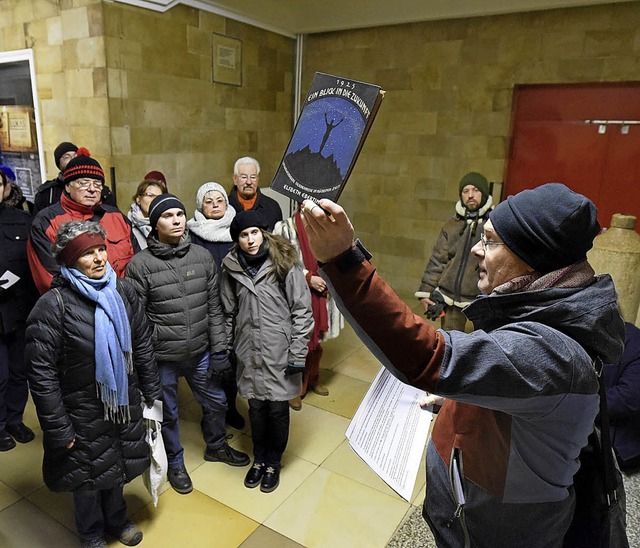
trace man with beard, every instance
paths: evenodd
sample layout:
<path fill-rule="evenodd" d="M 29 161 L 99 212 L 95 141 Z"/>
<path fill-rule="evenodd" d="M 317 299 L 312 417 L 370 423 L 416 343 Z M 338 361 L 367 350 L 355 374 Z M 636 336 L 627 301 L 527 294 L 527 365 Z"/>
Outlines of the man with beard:
<path fill-rule="evenodd" d="M 233 179 L 234 185 L 229 194 L 229 203 L 234 207 L 237 212 L 252 210 L 258 211 L 267 222 L 267 231 L 272 232 L 277 222 L 283 220 L 282 211 L 278 203 L 273 199 L 268 197 L 260 192 L 259 188 L 260 166 L 256 159 L 249 157 L 244 157 L 239 159 L 235 162 Z"/>
<path fill-rule="evenodd" d="M 422 302 L 428 319 L 435 320 L 441 316 L 441 329 L 464 331 L 467 318 L 462 314 L 462 309 L 473 301 L 479 292 L 477 287 L 478 265 L 471 255 L 470 250 L 480 239 L 483 227 L 493 206 L 487 179 L 479 173 L 469 172 L 461 179 L 459 185 L 460 200 L 456 203 L 454 216 L 444 224 L 425 269 L 419 289 L 414 295 Z"/>

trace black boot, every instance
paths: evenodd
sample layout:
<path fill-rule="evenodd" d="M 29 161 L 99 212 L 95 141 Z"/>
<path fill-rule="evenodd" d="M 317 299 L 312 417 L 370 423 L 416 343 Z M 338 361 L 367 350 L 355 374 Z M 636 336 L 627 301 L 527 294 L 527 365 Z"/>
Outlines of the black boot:
<path fill-rule="evenodd" d="M 275 466 L 267 466 L 265 470 L 262 478 L 260 490 L 265 493 L 269 493 L 273 491 L 278 487 L 279 483 L 280 468 Z"/>

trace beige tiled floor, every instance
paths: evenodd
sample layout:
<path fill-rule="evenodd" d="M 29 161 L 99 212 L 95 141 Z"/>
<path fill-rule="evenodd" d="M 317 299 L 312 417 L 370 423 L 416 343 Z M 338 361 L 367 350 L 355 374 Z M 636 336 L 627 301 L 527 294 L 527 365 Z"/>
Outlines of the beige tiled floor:
<path fill-rule="evenodd" d="M 325 547 L 384 547 L 411 507 L 419 504 L 424 496 L 424 473 L 419 473 L 411 503 L 404 501 L 369 469 L 350 448 L 343 433 L 380 366 L 347 326 L 338 339 L 325 343 L 321 379 L 331 392 L 327 398 L 310 393 L 305 399 L 301 412 L 292 412 L 289 444 L 284 458 L 280 487 L 270 495 L 244 488 L 243 479 L 248 468 L 234 468 L 218 463 L 205 463 L 199 425 L 200 411 L 186 387 L 181 387 L 181 436 L 185 450 L 186 463 L 194 484 L 194 492 L 185 496 L 179 495 L 165 484 L 156 509 L 139 477 L 125 488 L 129 512 L 146 534 L 141 546 L 166 547 L 264 548 Z M 0 455 L 0 548 L 72 547 L 79 544 L 74 532 L 72 499 L 69 493 L 51 493 L 43 484 L 41 477 L 41 437 L 39 431 L 36 441 Z M 234 430 L 230 443 L 236 448 L 251 452 L 250 432 L 246 429 L 242 432 Z M 36 429 L 37 420 L 31 403 L 26 411 L 25 422 Z M 247 417 L 246 403 L 240 400 L 240 412 Z"/>

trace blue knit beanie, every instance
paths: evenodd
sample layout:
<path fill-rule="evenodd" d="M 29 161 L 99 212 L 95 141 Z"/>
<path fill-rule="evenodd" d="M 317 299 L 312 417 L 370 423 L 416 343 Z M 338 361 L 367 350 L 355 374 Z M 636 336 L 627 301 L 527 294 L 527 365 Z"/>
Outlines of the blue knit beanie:
<path fill-rule="evenodd" d="M 561 183 L 548 183 L 533 189 L 523 191 L 504 200 L 490 212 L 489 216 L 494 229 L 508 248 L 527 264 L 542 274 L 568 266 L 585 258 L 593 244 L 593 240 L 600 230 L 600 226 L 597 220 L 597 208 L 588 198 L 572 191 Z"/>

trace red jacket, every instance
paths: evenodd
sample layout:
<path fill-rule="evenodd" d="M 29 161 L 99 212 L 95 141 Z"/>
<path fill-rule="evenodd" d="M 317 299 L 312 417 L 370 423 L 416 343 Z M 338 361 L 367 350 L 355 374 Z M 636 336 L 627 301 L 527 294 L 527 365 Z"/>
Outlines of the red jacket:
<path fill-rule="evenodd" d="M 33 278 L 40 293 L 45 293 L 50 287 L 53 276 L 60 272 L 60 267 L 53 258 L 51 254 L 51 247 L 55 240 L 58 229 L 64 222 L 91 220 L 97 222 L 105 229 L 107 236 L 107 250 L 109 262 L 119 277 L 124 277 L 125 268 L 135 252 L 139 250 L 138 246 L 130 225 L 123 214 L 114 207 L 99 204 L 93 207 L 89 207 L 73 201 L 67 194 L 63 192 L 59 203 L 54 204 L 40 211 L 33 220 L 27 248 L 28 258 Z"/>

